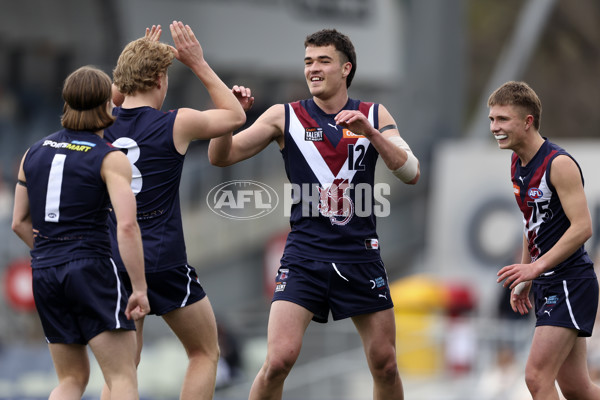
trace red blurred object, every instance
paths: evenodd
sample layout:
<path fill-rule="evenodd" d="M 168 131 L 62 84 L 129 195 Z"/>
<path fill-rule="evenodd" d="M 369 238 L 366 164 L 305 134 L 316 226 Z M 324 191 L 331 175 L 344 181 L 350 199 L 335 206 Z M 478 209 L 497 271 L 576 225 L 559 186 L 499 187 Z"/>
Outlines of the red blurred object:
<path fill-rule="evenodd" d="M 472 289 L 468 285 L 461 283 L 448 283 L 445 285 L 446 297 L 446 307 L 447 313 L 451 316 L 457 316 L 474 309 L 475 305 L 475 298 Z"/>
<path fill-rule="evenodd" d="M 32 284 L 32 271 L 29 259 L 18 259 L 13 261 L 6 267 L 5 284 L 5 292 L 8 302 L 15 311 L 30 312 L 36 310 L 33 293 Z"/>

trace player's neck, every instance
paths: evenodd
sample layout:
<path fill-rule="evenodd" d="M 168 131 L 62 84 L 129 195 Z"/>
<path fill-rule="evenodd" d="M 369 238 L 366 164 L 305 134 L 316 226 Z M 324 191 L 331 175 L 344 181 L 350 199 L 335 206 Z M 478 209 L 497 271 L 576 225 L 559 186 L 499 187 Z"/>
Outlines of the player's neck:
<path fill-rule="evenodd" d="M 328 114 L 337 114 L 345 106 L 348 101 L 348 95 L 347 91 L 341 91 L 331 97 L 326 98 L 315 96 L 313 96 L 313 99 L 319 108 Z"/>
<path fill-rule="evenodd" d="M 515 150 L 521 162 L 521 166 L 526 166 L 534 157 L 537 153 L 545 141 L 545 139 L 541 135 L 537 134 L 525 145 L 520 148 Z"/>
<path fill-rule="evenodd" d="M 142 107 L 146 106 L 155 108 L 156 109 L 160 109 L 162 106 L 161 102 L 155 94 L 153 90 L 150 90 L 146 92 L 138 92 L 132 95 L 126 95 L 122 105 L 122 108 L 128 109 Z"/>

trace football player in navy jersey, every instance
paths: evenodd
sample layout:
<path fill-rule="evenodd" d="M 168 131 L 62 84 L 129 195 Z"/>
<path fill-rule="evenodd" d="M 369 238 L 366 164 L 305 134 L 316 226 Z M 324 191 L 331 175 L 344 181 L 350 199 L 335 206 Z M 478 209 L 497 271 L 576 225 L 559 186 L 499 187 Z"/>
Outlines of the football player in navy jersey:
<path fill-rule="evenodd" d="M 349 98 L 348 91 L 356 69 L 356 56 L 353 44 L 347 36 L 333 29 L 325 29 L 310 35 L 305 39 L 304 74 L 312 98 L 270 107 L 248 128 L 236 134 L 212 139 L 209 145 L 209 158 L 214 165 L 226 166 L 254 156 L 272 142 L 276 142 L 281 151 L 289 180 L 297 190 L 290 217 L 291 231 L 288 237 L 278 274 L 268 324 L 268 346 L 266 360 L 255 379 L 250 392 L 250 399 L 281 399 L 285 380 L 298 357 L 306 328 L 311 321 L 326 322 L 330 313 L 334 320 L 352 318 L 363 343 L 367 361 L 374 382 L 373 399 L 403 400 L 403 388 L 397 365 L 395 320 L 386 271 L 380 256 L 379 241 L 376 230 L 373 195 L 375 166 L 379 156 L 396 176 L 406 184 L 415 184 L 420 176 L 418 160 L 400 135 L 394 119 L 384 106 Z M 234 91 L 245 109 L 250 109 L 254 101 L 249 88 L 234 86 Z M 357 206 L 370 204 L 358 213 Z"/>
<path fill-rule="evenodd" d="M 523 248 L 521 262 L 503 267 L 498 273 L 498 281 L 513 291 L 510 300 L 513 311 L 526 315 L 533 307 L 536 314 L 536 327 L 525 372 L 527 386 L 534 399 L 559 399 L 555 381 L 566 399 L 600 399 L 600 388 L 591 381 L 587 365 L 586 337 L 591 337 L 597 311 L 599 290 L 593 264 L 584 247 L 585 242 L 592 236 L 592 224 L 584 189 L 583 174 L 577 162 L 565 150 L 540 135 L 542 105 L 537 95 L 526 83 L 510 81 L 497 88 L 488 98 L 490 128 L 500 148 L 512 150 L 511 175 L 515 199 L 524 217 Z M 534 305 L 530 299 L 530 290 L 533 294 Z"/>
<path fill-rule="evenodd" d="M 136 195 L 138 219 L 142 234 L 148 295 L 152 314 L 161 316 L 182 343 L 189 360 L 179 399 L 213 399 L 219 355 L 216 320 L 209 299 L 199 281 L 194 267 L 188 264 L 179 199 L 179 186 L 186 153 L 191 142 L 198 139 L 209 139 L 238 129 L 246 122 L 245 112 L 236 97 L 205 60 L 202 47 L 190 27 L 174 20 L 169 26 L 175 47 L 159 42 L 162 27 L 157 26 L 147 29 L 145 37 L 132 41 L 123 49 L 113 73 L 115 91 L 113 100 L 117 106 L 113 111 L 117 121 L 105 132 L 105 138 L 115 146 L 125 150 L 133 168 L 132 188 Z M 192 71 L 206 88 L 216 108 L 202 111 L 191 108 L 161 111 L 168 88 L 168 69 L 175 58 Z M 136 321 L 138 339 L 138 358 L 142 351 L 144 318 Z M 119 257 L 115 254 L 115 262 L 122 272 L 122 267 Z M 112 240 L 116 239 L 114 227 L 111 223 Z M 102 398 L 107 398 L 105 389 Z"/>
<path fill-rule="evenodd" d="M 138 399 L 136 364 L 134 322 L 149 312 L 143 261 L 143 252 L 139 227 L 136 220 L 136 204 L 131 188 L 131 166 L 124 154 L 103 140 L 103 130 L 115 121 L 110 113 L 111 101 L 111 80 L 107 74 L 93 67 L 81 67 L 66 78 L 62 94 L 65 101 L 61 124 L 65 128 L 32 145 L 22 158 L 15 195 L 12 229 L 31 248 L 34 298 L 58 378 L 58 385 L 50 394 L 49 399 L 82 399 L 89 378 L 90 370 L 86 344 L 90 346 L 102 370 L 106 383 L 115 394 L 112 399 Z M 133 288 L 129 297 L 111 258 L 111 244 L 107 227 L 110 200 L 114 209 L 117 223 L 118 247 Z"/>

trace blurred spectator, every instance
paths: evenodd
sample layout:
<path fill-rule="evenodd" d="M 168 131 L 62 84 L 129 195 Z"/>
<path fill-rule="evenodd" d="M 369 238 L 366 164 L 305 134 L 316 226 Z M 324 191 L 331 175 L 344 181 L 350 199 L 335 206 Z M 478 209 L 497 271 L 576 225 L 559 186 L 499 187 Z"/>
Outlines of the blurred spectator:
<path fill-rule="evenodd" d="M 217 367 L 216 388 L 217 390 L 227 387 L 236 381 L 241 376 L 241 360 L 239 344 L 237 338 L 232 334 L 230 329 L 223 322 L 217 321 L 218 341 L 220 352 L 220 359 Z"/>
<path fill-rule="evenodd" d="M 475 300 L 471 288 L 467 285 L 453 283 L 446 286 L 447 302 L 446 307 L 449 315 L 445 338 L 445 357 L 447 366 L 453 375 L 461 375 L 470 372 L 474 366 L 476 360 L 477 346 L 477 335 L 471 313 L 475 307 Z"/>

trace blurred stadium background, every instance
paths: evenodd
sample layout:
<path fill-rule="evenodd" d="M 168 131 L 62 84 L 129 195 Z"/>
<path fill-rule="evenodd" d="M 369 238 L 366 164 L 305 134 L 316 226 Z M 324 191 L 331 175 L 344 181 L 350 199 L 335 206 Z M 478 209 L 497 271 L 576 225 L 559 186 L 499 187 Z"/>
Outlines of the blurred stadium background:
<path fill-rule="evenodd" d="M 402 133 L 421 161 L 422 179 L 416 187 L 401 186 L 382 166 L 378 180 L 391 183 L 391 216 L 379 219 L 380 242 L 393 290 L 398 330 L 398 358 L 408 400 L 528 399 L 522 374 L 534 323 L 507 311 L 504 291 L 495 282 L 495 271 L 514 260 L 520 244 L 520 217 L 511 197 L 507 154 L 497 150 L 488 129 L 486 100 L 491 90 L 507 80 L 527 80 L 539 94 L 544 106 L 542 133 L 567 147 L 583 166 L 595 233 L 587 249 L 596 256 L 600 223 L 599 138 L 600 114 L 600 3 L 595 0 L 255 0 L 0 0 L 0 260 L 0 400 L 44 399 L 57 380 L 28 290 L 28 251 L 10 229 L 13 190 L 18 163 L 24 151 L 34 141 L 58 129 L 62 105 L 60 91 L 65 75 L 80 65 L 93 64 L 110 73 L 124 44 L 142 35 L 145 27 L 158 24 L 166 28 L 162 40 L 171 43 L 167 24 L 176 19 L 191 25 L 203 46 L 207 60 L 229 85 L 240 84 L 251 87 L 257 100 L 248 124 L 270 105 L 309 96 L 302 75 L 303 37 L 326 26 L 348 33 L 358 50 L 357 74 L 349 93 L 352 97 L 384 103 L 396 118 Z M 288 224 L 282 204 L 267 216 L 253 220 L 229 220 L 210 212 L 205 196 L 218 184 L 233 180 L 255 180 L 271 186 L 281 197 L 286 179 L 279 153 L 273 145 L 253 159 L 222 169 L 208 165 L 205 143 L 198 142 L 188 152 L 181 190 L 189 258 L 211 299 L 223 337 L 216 400 L 244 400 L 265 355 L 270 286 Z M 285 386 L 284 399 L 359 400 L 371 398 L 371 383 L 360 341 L 350 320 L 324 325 L 310 324 L 301 355 Z M 142 399 L 177 399 L 186 361 L 183 351 L 161 319 L 149 317 L 139 374 Z M 170 69 L 170 91 L 164 108 L 211 106 L 204 89 L 189 70 L 177 63 Z M 597 333 L 589 342 L 591 372 L 600 377 L 600 346 Z M 98 399 L 103 380 L 95 363 L 85 399 Z"/>

